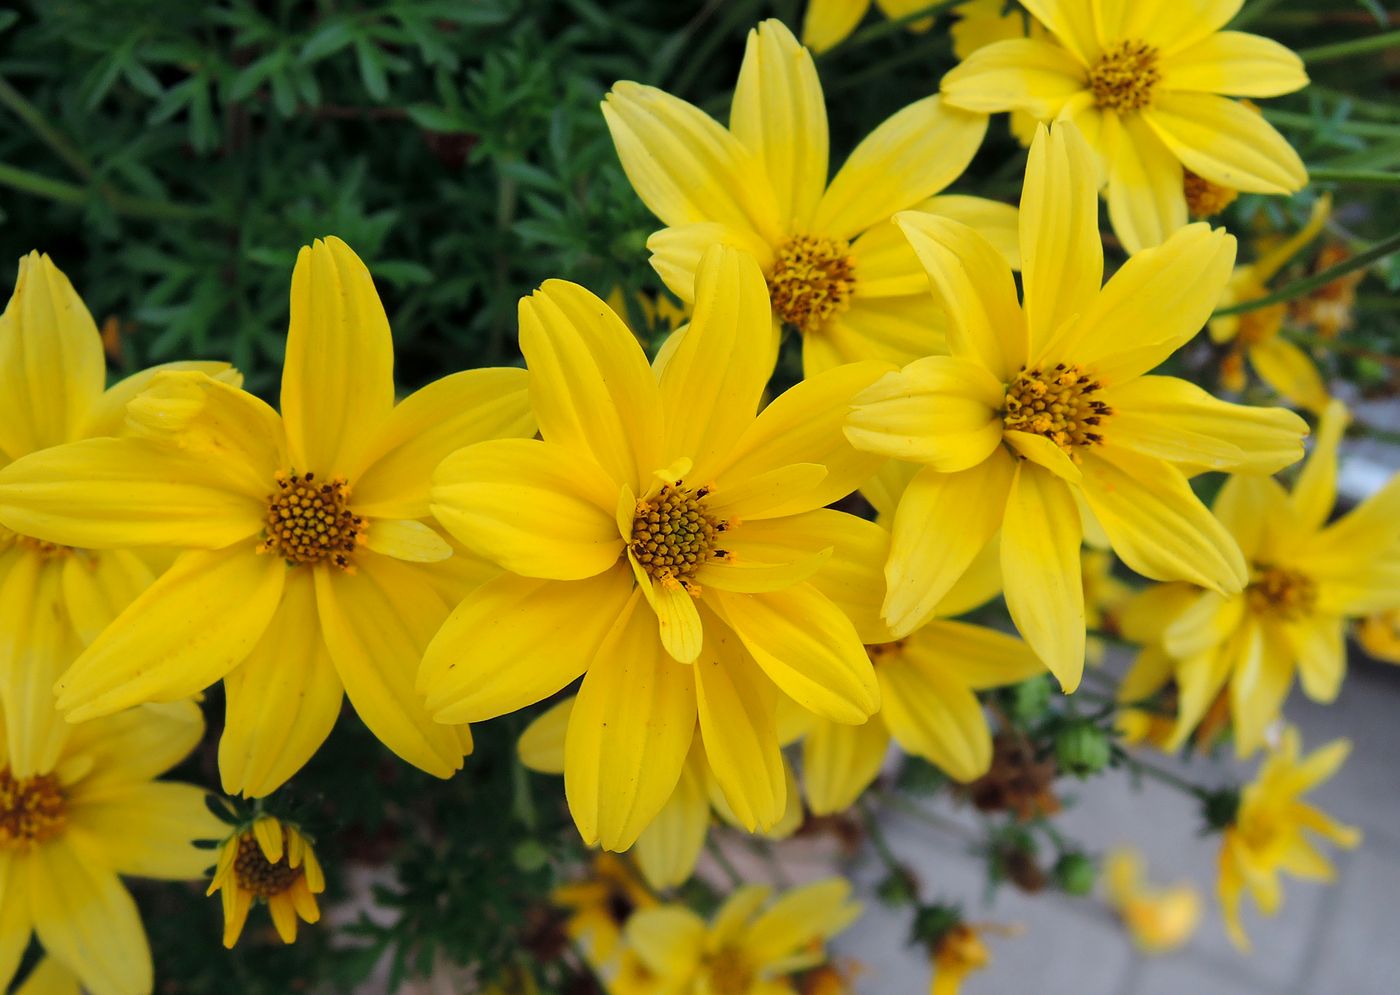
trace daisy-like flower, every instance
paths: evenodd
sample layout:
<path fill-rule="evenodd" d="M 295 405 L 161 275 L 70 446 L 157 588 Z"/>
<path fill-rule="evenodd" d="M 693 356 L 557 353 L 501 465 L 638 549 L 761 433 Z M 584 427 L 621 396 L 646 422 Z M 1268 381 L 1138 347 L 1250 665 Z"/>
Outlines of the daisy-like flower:
<path fill-rule="evenodd" d="M 611 91 L 602 107 L 623 167 L 641 199 L 667 227 L 650 236 L 651 263 L 674 294 L 692 302 L 697 264 L 708 247 L 722 243 L 743 249 L 758 259 L 771 293 L 774 343 L 784 326 L 800 333 L 807 376 L 849 362 L 878 358 L 899 363 L 943 349 L 943 320 L 929 300 L 919 263 L 890 219 L 897 210 L 916 209 L 955 218 L 981 229 L 1014 263 L 1016 256 L 1014 208 L 969 196 L 933 196 L 954 181 L 966 167 L 985 134 L 986 117 L 948 108 L 938 96 L 925 98 L 896 113 L 860 143 L 828 184 L 828 134 L 824 96 L 810 56 L 780 22 L 770 19 L 750 33 L 727 129 L 694 106 L 654 88 L 621 81 Z"/>
<path fill-rule="evenodd" d="M 4 738 L 0 736 L 0 991 L 7 990 L 33 933 L 50 959 L 72 973 L 92 995 L 136 995 L 152 991 L 153 971 L 149 946 L 137 907 L 121 880 L 122 876 L 195 881 L 203 876 L 209 857 L 193 841 L 216 837 L 222 826 L 204 806 L 204 790 L 190 785 L 154 780 L 186 757 L 199 742 L 204 729 L 201 711 L 191 702 L 178 702 L 132 709 L 117 715 L 65 727 L 54 762 L 22 776 L 13 769 Z"/>
<path fill-rule="evenodd" d="M 857 397 L 845 431 L 856 447 L 921 465 L 895 512 L 884 615 L 897 639 L 919 628 L 995 532 L 1001 530 L 1001 564 L 1008 607 L 1019 631 L 1068 691 L 1078 685 L 1086 650 L 1081 561 L 1081 497 L 1123 562 L 1145 577 L 1188 580 L 1226 592 L 1239 592 L 1248 580 L 1245 563 L 1232 537 L 1196 498 L 1184 473 L 1207 468 L 1269 472 L 1298 459 L 1306 425 L 1289 411 L 1227 405 L 1182 379 L 1145 375 L 1201 329 L 1225 284 L 1234 258 L 1234 238 L 1203 224 L 1189 226 L 1158 247 L 1130 259 L 1104 287 L 1092 162 L 1072 124 L 1040 129 L 1031 149 L 1020 211 L 1024 304 L 1018 302 L 1010 268 L 985 238 L 961 223 L 914 212 L 897 218 L 926 267 L 934 293 L 951 319 L 948 356 L 926 356 L 885 377 Z"/>
<path fill-rule="evenodd" d="M 533 434 L 524 370 L 482 370 L 456 374 L 426 387 L 395 406 L 390 328 L 367 269 L 345 244 L 333 238 L 301 250 L 293 276 L 281 415 L 254 396 L 199 372 L 161 372 L 126 406 L 129 437 L 92 439 L 33 453 L 0 470 L 0 523 L 41 541 L 91 549 L 161 546 L 187 550 L 89 645 L 58 682 L 59 706 L 71 721 L 109 714 L 142 702 L 181 699 L 225 678 L 227 712 L 219 759 L 224 791 L 258 797 L 271 792 L 301 767 L 330 733 L 346 693 L 365 723 L 396 754 L 437 776 L 450 776 L 470 749 L 469 731 L 432 722 L 413 689 L 414 676 L 426 642 L 470 584 L 493 572 L 474 558 L 454 555 L 450 543 L 426 523 L 430 474 L 442 457 L 466 441 Z"/>
<path fill-rule="evenodd" d="M 1351 742 L 1339 738 L 1302 758 L 1299 733 L 1291 726 L 1284 731 L 1279 748 L 1266 759 L 1253 782 L 1244 787 L 1235 816 L 1225 828 L 1219 862 L 1219 894 L 1229 936 L 1240 950 L 1251 949 L 1240 919 L 1241 898 L 1247 889 L 1263 916 L 1275 916 L 1283 901 L 1280 871 L 1305 879 L 1332 881 L 1336 871 L 1309 838 L 1312 833 L 1350 850 L 1361 843 L 1361 831 L 1339 823 L 1299 798 L 1334 775 L 1350 753 Z"/>
<path fill-rule="evenodd" d="M 1349 513 L 1328 524 L 1336 496 L 1337 445 L 1349 417 L 1341 403 L 1334 401 L 1322 419 L 1316 444 L 1290 492 L 1268 477 L 1232 477 L 1217 496 L 1213 510 L 1241 547 L 1250 569 L 1246 589 L 1229 594 L 1183 590 L 1164 592 L 1160 603 L 1180 606 L 1162 635 L 1162 646 L 1172 665 L 1140 660 L 1129 679 L 1148 687 L 1174 676 L 1179 696 L 1177 724 L 1167 749 L 1176 750 L 1196 728 L 1221 693 L 1227 691 L 1238 754 L 1246 756 L 1262 745 L 1268 725 L 1279 715 L 1296 673 L 1307 696 L 1322 703 L 1334 701 L 1346 670 L 1345 630 L 1348 619 L 1400 606 L 1400 475 Z"/>
<path fill-rule="evenodd" d="M 1118 914 L 1137 947 L 1145 953 L 1156 954 L 1176 949 L 1188 941 L 1198 926 L 1201 914 L 1200 893 L 1189 883 L 1163 888 L 1154 886 L 1147 882 L 1145 862 L 1139 851 L 1122 847 L 1111 852 L 1105 857 L 1103 875 L 1108 905 Z"/>
<path fill-rule="evenodd" d="M 871 5 L 871 0 L 809 0 L 802 23 L 802 43 L 816 53 L 825 52 L 844 41 L 865 16 Z M 887 19 L 895 20 L 907 17 L 930 5 L 930 0 L 875 0 L 876 5 Z M 934 17 L 921 17 L 908 22 L 907 29 L 915 33 L 925 33 L 934 23 Z"/>
<path fill-rule="evenodd" d="M 1229 390 L 1239 392 L 1246 386 L 1245 359 L 1259 377 L 1290 403 L 1321 415 L 1330 400 L 1329 392 L 1311 357 L 1280 334 L 1288 316 L 1289 304 L 1281 303 L 1211 319 L 1209 326 L 1210 338 L 1218 344 L 1230 343 L 1230 350 L 1221 363 L 1221 384 Z M 1271 279 L 1321 233 L 1330 213 L 1330 196 L 1318 199 L 1307 225 L 1293 236 L 1269 250 L 1249 264 L 1236 267 L 1219 306 L 1245 302 L 1267 296 Z"/>
<path fill-rule="evenodd" d="M 52 707 L 53 683 L 81 650 L 155 577 L 146 560 L 126 549 L 97 550 L 61 545 L 24 533 L 0 528 L 0 704 L 10 709 L 7 749 L 12 772 L 23 777 L 53 766 L 63 738 L 62 719 Z M 104 391 L 105 365 L 100 333 L 78 294 L 48 256 L 33 252 L 21 260 L 14 293 L 0 318 L 0 468 L 31 453 L 78 440 L 115 435 L 122 430 L 124 407 L 162 370 L 181 369 L 199 371 L 237 385 L 240 376 L 223 363 L 179 363 L 138 372 Z"/>
<path fill-rule="evenodd" d="M 942 93 L 951 106 L 988 113 L 1021 110 L 1040 120 L 1072 120 L 1096 152 L 1114 231 L 1130 252 L 1157 245 L 1188 222 L 1186 184 L 1192 176 L 1224 189 L 1290 195 L 1307 183 L 1306 169 L 1288 142 L 1256 112 L 1229 97 L 1273 97 L 1301 89 L 1309 83 L 1300 58 L 1280 44 L 1252 34 L 1221 30 L 1239 10 L 1243 0 L 1023 0 L 1023 5 L 1048 29 L 1049 37 L 1004 40 L 978 50 L 942 78 Z"/>
<path fill-rule="evenodd" d="M 634 912 L 657 905 L 657 900 L 621 857 L 607 852 L 597 852 L 594 857 L 589 875 L 585 879 L 556 887 L 551 895 L 552 903 L 568 912 L 564 927 L 569 938 L 579 944 L 590 965 L 600 972 L 616 970 L 622 951 L 623 928 Z"/>
<path fill-rule="evenodd" d="M 493 441 L 465 448 L 444 461 L 434 479 L 431 508 L 452 535 L 510 572 L 473 592 L 452 614 L 425 654 L 419 682 L 431 714 L 448 723 L 485 720 L 543 700 L 586 673 L 567 728 L 565 784 L 570 809 L 586 843 L 626 850 L 672 795 L 699 724 L 706 757 L 733 811 L 747 828 L 772 827 L 786 810 L 785 776 L 773 713 L 778 693 L 836 721 L 862 723 L 878 707 L 878 688 L 859 631 L 878 626 L 879 570 L 888 539 L 878 525 L 823 507 L 858 487 L 880 462 L 851 448 L 839 429 L 850 399 L 889 368 L 878 362 L 851 365 L 802 382 L 754 416 L 774 362 L 767 291 L 755 261 L 730 247 L 714 247 L 701 263 L 690 330 L 659 370 L 650 368 L 636 340 L 608 306 L 578 285 L 552 280 L 520 305 L 520 338 L 543 440 Z"/>
<path fill-rule="evenodd" d="M 732 893 L 708 924 L 685 906 L 671 904 L 640 911 L 631 917 L 624 933 L 629 947 L 657 980 L 654 990 L 681 995 L 768 995 L 792 990 L 786 980 L 794 973 L 820 965 L 827 959 L 825 942 L 848 927 L 860 915 L 860 905 L 850 899 L 851 887 L 845 879 L 833 878 L 788 891 L 770 903 L 772 892 L 767 886 L 744 886 Z"/>
<path fill-rule="evenodd" d="M 222 843 L 214 876 L 207 890 L 208 895 L 221 894 L 224 919 L 223 945 L 231 950 L 241 937 L 250 910 L 254 904 L 266 904 L 276 931 L 285 945 L 295 942 L 299 919 L 308 923 L 319 922 L 320 910 L 315 896 L 325 890 L 324 875 L 311 843 L 297 827 L 269 815 L 261 815 L 250 824 L 239 828 Z"/>

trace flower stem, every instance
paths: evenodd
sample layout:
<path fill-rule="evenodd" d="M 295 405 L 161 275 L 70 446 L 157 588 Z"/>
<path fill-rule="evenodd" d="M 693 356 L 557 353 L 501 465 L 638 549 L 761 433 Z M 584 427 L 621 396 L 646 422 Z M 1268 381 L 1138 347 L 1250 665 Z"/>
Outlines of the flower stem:
<path fill-rule="evenodd" d="M 1127 753 L 1122 753 L 1131 768 L 1136 772 L 1147 775 L 1182 792 L 1195 798 L 1204 798 L 1209 792 L 1204 787 L 1197 785 L 1178 775 Z"/>
<path fill-rule="evenodd" d="M 1367 266 L 1371 263 L 1386 256 L 1400 248 L 1400 233 L 1397 233 L 1321 272 L 1286 285 L 1270 294 L 1215 310 L 1213 317 L 1221 317 L 1245 312 L 1289 301 L 1324 286 L 1349 273 Z"/>
<path fill-rule="evenodd" d="M 1309 169 L 1309 178 L 1314 181 L 1343 183 L 1351 185 L 1400 187 L 1400 172 L 1395 172 L 1380 170 L 1350 169 L 1318 167 Z"/>
<path fill-rule="evenodd" d="M 43 114 L 3 77 L 0 77 L 0 102 L 18 116 L 30 129 L 80 176 L 85 179 L 91 179 L 94 174 L 92 165 L 78 148 L 44 118 Z"/>
<path fill-rule="evenodd" d="M 1342 42 L 1302 50 L 1297 53 L 1304 63 L 1311 65 L 1345 58 L 1351 55 L 1383 50 L 1400 44 L 1400 31 L 1391 31 Z"/>

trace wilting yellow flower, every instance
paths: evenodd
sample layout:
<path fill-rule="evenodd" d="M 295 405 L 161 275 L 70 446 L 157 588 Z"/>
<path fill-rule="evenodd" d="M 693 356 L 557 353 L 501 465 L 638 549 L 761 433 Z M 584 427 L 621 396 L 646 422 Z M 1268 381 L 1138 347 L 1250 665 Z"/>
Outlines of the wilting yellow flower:
<path fill-rule="evenodd" d="M 1167 888 L 1158 888 L 1147 883 L 1145 863 L 1140 852 L 1129 848 L 1113 850 L 1105 858 L 1103 871 L 1108 903 L 1118 914 L 1138 948 L 1147 953 L 1162 953 L 1175 949 L 1189 940 L 1198 926 L 1201 914 L 1200 894 L 1193 885 L 1182 884 Z"/>
<path fill-rule="evenodd" d="M 295 943 L 299 918 L 309 923 L 319 922 L 320 912 L 315 896 L 325 890 L 324 876 L 311 843 L 295 826 L 264 814 L 231 835 L 222 845 L 214 877 L 208 887 L 207 894 L 221 893 L 225 925 L 222 945 L 231 949 L 241 936 L 253 903 L 266 904 L 277 933 L 285 944 Z"/>
<path fill-rule="evenodd" d="M 832 878 L 786 892 L 770 903 L 771 889 L 765 886 L 740 887 L 730 896 L 708 924 L 688 908 L 678 905 L 663 905 L 633 914 L 625 931 L 628 946 L 656 978 L 656 991 L 688 995 L 768 995 L 790 990 L 784 980 L 793 973 L 819 965 L 826 960 L 825 942 L 848 926 L 860 915 L 860 905 L 850 900 L 850 884 L 841 878 Z"/>
<path fill-rule="evenodd" d="M 1043 121 L 1072 120 L 1096 152 L 1114 230 L 1130 253 L 1154 246 L 1187 223 L 1186 171 L 1219 187 L 1269 194 L 1295 193 L 1307 182 L 1306 169 L 1288 142 L 1256 112 L 1227 97 L 1271 97 L 1299 90 L 1309 82 L 1300 59 L 1282 45 L 1255 35 L 1221 30 L 1240 8 L 1242 0 L 1208 0 L 1193 5 L 1170 0 L 1023 0 L 1023 4 L 1048 30 L 1050 37 L 1003 40 L 978 50 L 942 78 L 942 92 L 951 106 L 988 113 L 1021 110 Z"/>
<path fill-rule="evenodd" d="M 1378 659 L 1393 663 L 1400 663 L 1400 608 L 1374 613 L 1361 621 L 1355 629 L 1356 638 L 1366 652 Z"/>
<path fill-rule="evenodd" d="M 1162 645 L 1172 662 L 1180 699 L 1176 728 L 1167 748 L 1174 751 L 1183 743 L 1222 691 L 1228 688 L 1236 748 L 1243 757 L 1262 745 L 1267 726 L 1279 715 L 1296 673 L 1307 696 L 1322 703 L 1335 700 L 1345 672 L 1345 620 L 1400 605 L 1400 475 L 1344 517 L 1327 524 L 1335 499 L 1338 442 L 1348 418 L 1344 406 L 1334 401 L 1321 422 L 1316 445 L 1290 492 L 1268 477 L 1232 477 L 1218 495 L 1213 510 L 1239 543 L 1249 565 L 1249 584 L 1241 593 L 1175 592 L 1176 612 L 1162 634 Z"/>
<path fill-rule="evenodd" d="M 954 55 L 960 60 L 966 60 L 973 52 L 999 41 L 1028 38 L 1044 39 L 1049 37 L 1043 25 L 1020 9 L 1004 0 L 970 0 L 955 7 L 956 19 L 950 29 Z M 1012 110 L 1010 116 L 1010 130 L 1021 144 L 1028 147 L 1034 138 L 1037 120 L 1022 110 Z"/>
<path fill-rule="evenodd" d="M 657 905 L 657 901 L 622 858 L 606 852 L 594 854 L 590 875 L 583 880 L 558 886 L 551 895 L 551 901 L 568 912 L 564 931 L 579 945 L 593 967 L 601 971 L 610 969 L 619 956 L 624 925 L 634 912 Z"/>
<path fill-rule="evenodd" d="M 802 43 L 816 53 L 825 52 L 845 40 L 864 17 L 871 4 L 871 0 L 809 0 L 803 20 Z M 930 0 L 875 0 L 876 5 L 887 18 L 894 20 L 906 17 L 930 5 Z M 908 30 L 917 33 L 927 32 L 934 22 L 932 17 L 916 18 L 907 24 Z"/>
<path fill-rule="evenodd" d="M 804 368 L 808 376 L 848 362 L 877 358 L 900 363 L 943 349 L 943 320 L 930 301 L 918 262 L 890 217 L 899 210 L 914 209 L 960 220 L 981 230 L 1011 261 L 1016 259 L 1015 210 L 1007 205 L 967 196 L 934 196 L 961 175 L 981 141 L 987 124 L 983 116 L 947 108 L 938 96 L 927 97 L 897 112 L 859 144 L 829 184 L 826 103 L 810 56 L 779 21 L 769 20 L 750 33 L 727 129 L 695 107 L 654 88 L 621 81 L 602 106 L 622 164 L 640 198 L 667 227 L 651 235 L 652 266 L 683 301 L 694 301 L 696 268 L 708 246 L 727 243 L 756 257 L 771 291 L 774 344 L 785 325 L 802 335 Z"/>
<path fill-rule="evenodd" d="M 754 416 L 774 362 L 763 276 L 750 256 L 715 246 L 701 264 L 691 330 L 655 371 L 631 334 L 603 302 L 576 284 L 552 280 L 520 305 L 520 344 L 531 373 L 531 392 L 544 439 L 487 442 L 463 449 L 445 460 L 434 478 L 433 513 L 463 543 L 510 571 L 476 590 L 454 611 L 424 656 L 419 685 L 432 715 L 448 723 L 484 720 L 542 700 L 586 673 L 567 728 L 565 784 L 569 805 L 584 841 L 615 851 L 628 849 L 673 793 L 699 723 L 705 755 L 733 811 L 747 828 L 771 827 L 787 809 L 785 779 L 774 716 L 779 693 L 836 721 L 862 723 L 878 707 L 878 689 L 860 632 L 878 627 L 880 568 L 889 537 L 875 524 L 823 507 L 861 485 L 880 460 L 852 449 L 839 430 L 850 398 L 889 368 L 876 362 L 847 366 L 800 383 Z"/>
<path fill-rule="evenodd" d="M 930 986 L 930 995 L 957 995 L 965 978 L 970 974 L 986 968 L 990 962 L 990 953 L 982 939 L 982 930 L 966 922 L 957 922 L 945 931 L 934 944 L 933 955 L 934 972 Z"/>
<path fill-rule="evenodd" d="M 1283 902 L 1279 872 L 1283 871 L 1297 877 L 1331 882 L 1336 874 L 1329 861 L 1317 850 L 1304 830 L 1350 850 L 1361 842 L 1361 831 L 1339 823 L 1298 798 L 1336 773 L 1351 749 L 1346 739 L 1338 739 L 1301 758 L 1298 731 L 1290 726 L 1283 734 L 1280 746 L 1262 765 L 1255 780 L 1243 789 L 1237 814 L 1224 833 L 1219 865 L 1219 891 L 1228 933 L 1237 947 L 1248 951 L 1250 943 L 1242 928 L 1239 912 L 1242 894 L 1246 887 L 1263 915 L 1274 916 Z"/>
<path fill-rule="evenodd" d="M 1082 497 L 1123 562 L 1146 577 L 1186 579 L 1223 592 L 1238 592 L 1248 580 L 1244 561 L 1233 538 L 1195 497 L 1186 476 L 1205 468 L 1269 472 L 1298 459 L 1306 425 L 1291 412 L 1226 404 L 1180 378 L 1145 375 L 1200 330 L 1229 276 L 1235 239 L 1203 224 L 1188 226 L 1159 247 L 1130 259 L 1104 287 L 1092 163 L 1072 124 L 1040 131 L 1031 149 L 1020 213 L 1024 306 L 1005 261 L 976 231 L 955 221 L 912 212 L 896 217 L 925 265 L 934 294 L 950 317 L 950 356 L 929 356 L 887 375 L 857 397 L 845 431 L 856 447 L 921 465 L 895 512 L 884 615 L 898 638 L 918 628 L 999 528 L 1005 598 L 1018 629 L 1068 691 L 1078 685 L 1085 656 L 1085 616 L 1080 561 Z"/>
<path fill-rule="evenodd" d="M 194 786 L 153 780 L 188 756 L 203 735 L 203 717 L 195 704 L 180 702 L 133 709 L 114 716 L 63 727 L 55 762 L 20 777 L 12 768 L 4 737 L 0 737 L 0 992 L 7 989 L 33 932 L 49 957 L 77 976 L 84 989 L 97 995 L 126 995 L 152 991 L 153 974 L 150 951 L 137 907 L 118 875 L 173 880 L 202 878 L 209 857 L 193 841 L 218 836 L 222 826 L 205 808 L 203 790 Z M 45 972 L 57 980 L 62 971 Z"/>
<path fill-rule="evenodd" d="M 80 652 L 154 577 L 150 564 L 132 551 L 73 548 L 0 528 L 0 703 L 10 708 L 7 750 L 12 770 L 18 777 L 53 768 L 63 738 L 62 719 L 52 706 L 54 682 Z M 71 441 L 119 434 L 126 403 L 142 391 L 162 369 L 197 370 L 237 384 L 241 378 L 224 363 L 180 363 L 138 372 L 104 391 L 105 365 L 101 337 L 84 303 L 49 257 L 33 252 L 21 260 L 14 293 L 0 319 L 0 468 L 26 455 Z"/>
<path fill-rule="evenodd" d="M 534 433 L 523 370 L 477 370 L 443 378 L 395 406 L 390 329 L 368 270 L 344 243 L 332 238 L 301 250 L 293 277 L 281 415 L 254 396 L 198 372 L 160 372 L 127 407 L 129 437 L 94 439 L 32 453 L 0 471 L 0 523 L 41 540 L 86 548 L 165 546 L 187 550 L 81 654 L 59 682 L 59 704 L 71 721 L 103 715 L 146 701 L 179 699 L 226 677 L 227 714 L 219 761 L 225 792 L 265 796 L 299 769 L 330 733 L 346 693 L 365 723 L 394 753 L 438 776 L 450 776 L 470 749 L 469 730 L 434 723 L 414 692 L 414 675 L 426 642 L 470 583 L 494 572 L 471 557 L 452 557 L 454 548 L 427 523 L 429 476 L 443 456 L 465 442 Z"/>
<path fill-rule="evenodd" d="M 1328 406 L 1329 393 L 1312 359 L 1301 349 L 1279 335 L 1288 313 L 1288 304 L 1280 303 L 1237 314 L 1213 318 L 1209 324 L 1210 338 L 1217 343 L 1231 343 L 1231 350 L 1222 364 L 1222 381 L 1228 389 L 1239 391 L 1245 386 L 1244 363 L 1246 356 L 1258 376 L 1291 403 L 1319 414 Z M 1269 293 L 1267 284 L 1276 274 L 1322 231 L 1330 212 L 1330 196 L 1324 196 L 1317 201 L 1307 225 L 1296 234 L 1262 255 L 1252 263 L 1237 267 L 1220 302 L 1222 307 L 1263 297 Z"/>

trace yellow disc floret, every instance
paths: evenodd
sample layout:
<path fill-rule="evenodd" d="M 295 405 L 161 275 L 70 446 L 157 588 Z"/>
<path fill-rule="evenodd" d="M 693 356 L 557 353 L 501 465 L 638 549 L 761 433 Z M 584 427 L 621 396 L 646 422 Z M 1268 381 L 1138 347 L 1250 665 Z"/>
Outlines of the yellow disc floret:
<path fill-rule="evenodd" d="M 365 522 L 349 509 L 346 480 L 338 477 L 326 482 L 318 482 L 313 473 L 279 474 L 276 480 L 277 490 L 268 496 L 268 510 L 265 521 L 265 537 L 258 552 L 274 552 L 291 564 L 314 564 L 328 560 L 341 569 L 350 569 L 352 553 L 365 541 Z"/>
<path fill-rule="evenodd" d="M 25 778 L 15 778 L 7 766 L 0 769 L 0 850 L 28 848 L 44 843 L 60 834 L 67 825 L 66 800 L 56 776 L 49 774 Z"/>
<path fill-rule="evenodd" d="M 707 990 L 715 995 L 748 995 L 756 979 L 756 972 L 742 951 L 726 946 L 713 954 L 706 966 Z"/>
<path fill-rule="evenodd" d="M 1257 613 L 1273 615 L 1288 620 L 1296 619 L 1310 614 L 1316 605 L 1317 593 L 1316 584 L 1310 577 L 1296 570 L 1264 564 L 1256 565 L 1255 575 L 1245 591 L 1250 608 Z"/>
<path fill-rule="evenodd" d="M 265 899 L 282 893 L 292 886 L 303 873 L 302 868 L 293 868 L 289 862 L 289 857 L 284 844 L 284 852 L 275 863 L 268 860 L 253 833 L 249 832 L 239 838 L 237 855 L 234 862 L 234 871 L 238 886 L 256 896 Z"/>
<path fill-rule="evenodd" d="M 778 249 L 770 284 L 771 301 L 774 314 L 779 320 L 805 334 L 817 331 L 831 318 L 848 307 L 854 286 L 854 263 L 850 256 L 850 244 L 844 240 L 801 235 L 794 237 Z"/>
<path fill-rule="evenodd" d="M 1142 109 L 1150 104 L 1153 92 L 1160 79 L 1157 48 L 1138 40 L 1124 40 L 1106 48 L 1104 53 L 1089 71 L 1089 83 L 1098 107 L 1122 113 Z"/>
<path fill-rule="evenodd" d="M 1237 199 L 1239 192 L 1232 188 L 1216 184 L 1187 169 L 1183 172 L 1183 190 L 1191 217 L 1206 218 L 1219 214 Z"/>
<path fill-rule="evenodd" d="M 695 593 L 694 574 L 711 558 L 727 556 L 726 551 L 716 548 L 718 537 L 726 528 L 726 523 L 708 514 L 703 503 L 708 491 L 705 487 L 692 491 L 678 483 L 667 485 L 653 498 L 638 501 L 629 546 L 631 553 L 653 581 L 666 586 L 677 584 Z"/>
<path fill-rule="evenodd" d="M 1102 420 L 1113 413 L 1104 402 L 1091 397 L 1102 386 L 1077 366 L 1057 364 L 1052 370 L 1023 369 L 1009 386 L 1005 397 L 1003 417 L 1005 430 L 1026 432 L 1047 437 L 1077 461 L 1079 449 L 1102 442 L 1100 427 Z"/>

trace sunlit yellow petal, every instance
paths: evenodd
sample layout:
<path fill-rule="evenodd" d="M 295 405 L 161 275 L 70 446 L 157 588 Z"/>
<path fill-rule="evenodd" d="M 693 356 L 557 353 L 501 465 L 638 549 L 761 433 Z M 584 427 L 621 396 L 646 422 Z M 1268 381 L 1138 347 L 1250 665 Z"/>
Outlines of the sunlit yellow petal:
<path fill-rule="evenodd" d="M 944 670 L 918 658 L 892 660 L 878 669 L 883 701 L 881 717 L 895 739 L 905 751 L 922 757 L 937 765 L 957 781 L 970 781 L 985 773 L 991 761 L 992 749 L 990 732 L 979 702 L 971 691 Z"/>
<path fill-rule="evenodd" d="M 219 839 L 227 830 L 224 824 L 210 813 L 204 802 L 208 792 L 192 785 L 163 782 L 142 782 L 105 790 L 96 797 L 89 795 L 74 799 L 70 810 L 71 825 L 96 842 L 105 865 L 120 874 L 154 879 L 185 880 L 201 878 L 209 864 L 209 852 L 193 846 L 195 840 Z"/>
<path fill-rule="evenodd" d="M 1309 82 L 1302 60 L 1289 49 L 1268 38 L 1236 31 L 1219 31 L 1163 58 L 1160 67 L 1163 89 L 1196 91 L 1243 97 L 1275 97 L 1301 89 Z"/>
<path fill-rule="evenodd" d="M 830 815 L 847 810 L 875 779 L 887 753 L 890 735 L 882 721 L 876 716 L 862 725 L 850 725 L 820 719 L 803 741 L 803 784 L 808 802 L 814 815 Z"/>
<path fill-rule="evenodd" d="M 1110 219 L 1115 233 L 1130 254 L 1159 245 L 1173 232 L 1188 224 L 1183 168 L 1178 158 L 1137 114 L 1126 115 L 1106 114 L 1101 116 L 1102 130 L 1099 140 L 1104 151 L 1108 172 L 1106 192 Z"/>
<path fill-rule="evenodd" d="M 1337 450 L 1344 431 L 1350 421 L 1350 415 L 1342 401 L 1334 400 L 1328 404 L 1322 415 L 1311 451 L 1300 471 L 1289 498 L 1301 528 L 1316 529 L 1324 525 L 1331 513 L 1336 500 L 1336 484 L 1338 468 Z"/>
<path fill-rule="evenodd" d="M 242 385 L 243 376 L 228 363 L 215 361 L 178 361 L 150 367 L 127 376 L 103 392 L 90 409 L 81 432 L 81 438 L 121 435 L 125 425 L 128 403 L 148 388 L 155 377 L 167 372 L 199 372 L 237 388 Z"/>
<path fill-rule="evenodd" d="M 694 740 L 674 791 L 656 817 L 639 836 L 632 852 L 643 875 L 653 889 L 677 888 L 689 879 L 700 856 L 711 822 L 710 807 L 704 780 L 704 766 L 706 762 L 698 735 Z"/>
<path fill-rule="evenodd" d="M 731 246 L 752 256 L 765 273 L 770 273 L 774 263 L 774 246 L 749 228 L 740 228 L 718 222 L 704 221 L 657 230 L 647 239 L 647 248 L 652 253 L 650 262 L 669 290 L 684 302 L 691 302 L 694 296 L 696 275 L 701 258 L 708 249 L 716 245 Z"/>
<path fill-rule="evenodd" d="M 835 46 L 849 36 L 869 8 L 870 0 L 808 0 L 802 26 L 802 42 L 815 53 L 821 53 Z"/>
<path fill-rule="evenodd" d="M 1234 101 L 1213 94 L 1172 92 L 1157 95 L 1151 107 L 1141 111 L 1145 120 L 1188 169 L 1214 183 L 1234 189 L 1259 193 L 1280 194 L 1293 193 L 1307 183 L 1307 172 L 1294 148 L 1260 115 Z"/>
<path fill-rule="evenodd" d="M 1248 350 L 1249 361 L 1260 378 L 1286 399 L 1294 404 L 1316 413 L 1323 411 L 1330 401 L 1330 394 L 1314 361 L 1297 346 L 1279 337 L 1274 337 L 1253 345 Z"/>
<path fill-rule="evenodd" d="M 1052 120 L 1075 95 L 1088 87 L 1088 75 L 1083 63 L 1065 49 L 1048 41 L 1029 39 L 1011 39 L 993 43 L 977 50 L 943 77 L 940 86 L 945 99 L 954 107 L 985 113 L 1021 110 L 1040 120 Z"/>
<path fill-rule="evenodd" d="M 1042 24 L 1071 52 L 1085 65 L 1093 64 L 1101 51 L 1097 21 L 1098 7 L 1090 0 L 1024 0 L 1022 5 Z"/>

